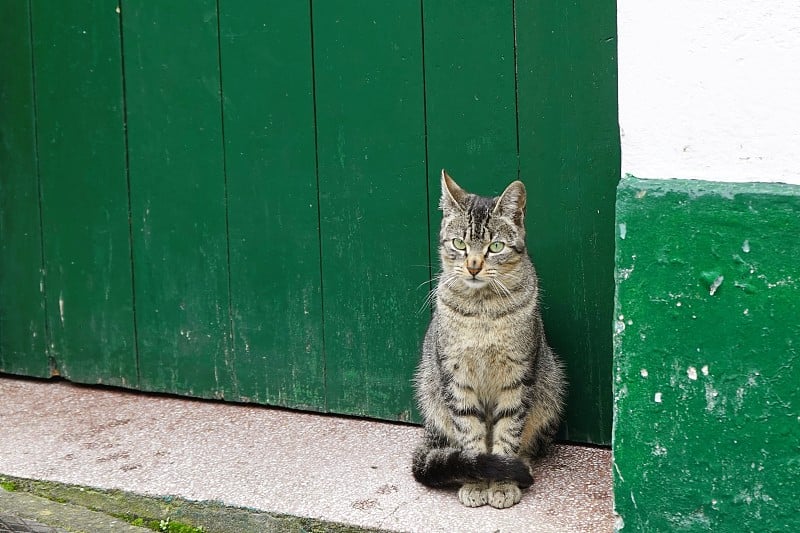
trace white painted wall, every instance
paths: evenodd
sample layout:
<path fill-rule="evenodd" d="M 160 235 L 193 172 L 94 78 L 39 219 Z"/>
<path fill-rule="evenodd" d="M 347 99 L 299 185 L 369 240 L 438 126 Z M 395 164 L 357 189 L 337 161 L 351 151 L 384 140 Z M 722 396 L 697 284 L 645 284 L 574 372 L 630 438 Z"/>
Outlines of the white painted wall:
<path fill-rule="evenodd" d="M 726 181 L 776 181 L 800 184 L 800 0 L 618 0 L 619 64 L 619 97 L 622 152 L 622 171 L 641 178 L 687 178 Z"/>

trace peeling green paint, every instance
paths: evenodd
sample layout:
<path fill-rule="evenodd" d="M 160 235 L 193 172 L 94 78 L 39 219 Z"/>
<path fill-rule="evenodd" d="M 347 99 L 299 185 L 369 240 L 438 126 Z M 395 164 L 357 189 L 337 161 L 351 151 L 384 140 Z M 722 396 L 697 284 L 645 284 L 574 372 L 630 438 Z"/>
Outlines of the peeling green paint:
<path fill-rule="evenodd" d="M 780 184 L 742 184 L 668 180 L 641 180 L 630 177 L 621 180 L 617 197 L 616 286 L 614 330 L 615 383 L 614 458 L 615 509 L 620 516 L 618 528 L 627 531 L 800 531 L 797 496 L 800 476 L 800 268 L 800 187 Z"/>

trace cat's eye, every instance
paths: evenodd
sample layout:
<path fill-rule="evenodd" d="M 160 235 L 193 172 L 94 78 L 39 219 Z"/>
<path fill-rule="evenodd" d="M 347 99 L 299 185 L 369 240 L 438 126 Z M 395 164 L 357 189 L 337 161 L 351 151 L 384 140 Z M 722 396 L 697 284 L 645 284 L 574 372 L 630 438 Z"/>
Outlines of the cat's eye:
<path fill-rule="evenodd" d="M 489 246 L 489 251 L 493 253 L 497 253 L 503 250 L 505 246 L 504 242 L 494 241 L 496 242 L 492 242 Z"/>
<path fill-rule="evenodd" d="M 458 238 L 454 238 L 452 242 L 452 244 L 457 250 L 461 250 L 462 251 L 466 249 L 466 244 L 462 239 Z"/>

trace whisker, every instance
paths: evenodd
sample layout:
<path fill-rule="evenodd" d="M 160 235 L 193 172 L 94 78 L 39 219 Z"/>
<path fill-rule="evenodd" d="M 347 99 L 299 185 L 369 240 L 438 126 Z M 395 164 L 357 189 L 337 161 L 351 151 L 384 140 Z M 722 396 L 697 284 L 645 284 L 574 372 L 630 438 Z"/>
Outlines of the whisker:
<path fill-rule="evenodd" d="M 424 281 L 418 285 L 415 289 L 416 290 L 420 289 L 423 285 L 429 284 L 429 283 L 437 281 L 437 280 L 439 276 L 438 275 L 428 280 Z"/>
<path fill-rule="evenodd" d="M 417 288 L 418 290 L 423 284 L 433 282 L 437 282 L 432 289 L 427 292 L 426 296 L 418 309 L 416 313 L 418 315 L 422 313 L 424 309 L 429 308 L 435 297 L 437 293 L 438 289 L 438 282 L 442 274 L 437 274 L 434 278 L 419 285 Z"/>
<path fill-rule="evenodd" d="M 507 293 L 504 288 L 499 281 L 495 278 L 490 278 L 490 285 L 496 294 L 501 297 L 506 297 Z"/>
<path fill-rule="evenodd" d="M 504 278 L 510 279 L 510 280 L 518 282 L 518 281 L 522 281 L 523 278 L 518 273 L 512 272 L 506 272 L 502 274 Z M 499 274 L 499 271 L 496 269 L 491 269 L 493 270 L 495 274 Z"/>
<path fill-rule="evenodd" d="M 515 305 L 517 305 L 517 301 L 512 292 L 502 281 L 496 278 L 491 278 L 492 286 L 502 291 L 502 295 L 500 292 L 497 292 L 498 295 L 511 301 Z"/>
<path fill-rule="evenodd" d="M 437 291 L 433 290 L 428 293 L 428 294 L 421 305 L 418 309 L 416 313 L 418 315 L 422 313 L 426 308 L 429 308 L 435 297 Z"/>
<path fill-rule="evenodd" d="M 433 289 L 429 291 L 417 312 L 418 315 L 427 307 L 429 307 L 434 301 L 441 289 L 448 287 L 457 281 L 459 274 L 452 272 L 445 273 L 440 271 L 430 282 L 436 282 Z"/>

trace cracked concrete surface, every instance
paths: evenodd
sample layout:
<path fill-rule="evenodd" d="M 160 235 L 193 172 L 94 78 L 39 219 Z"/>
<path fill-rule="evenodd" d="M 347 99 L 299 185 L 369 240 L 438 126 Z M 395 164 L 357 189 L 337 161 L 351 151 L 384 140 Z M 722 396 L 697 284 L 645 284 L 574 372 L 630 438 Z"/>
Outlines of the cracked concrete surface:
<path fill-rule="evenodd" d="M 485 507 L 470 509 L 459 504 L 454 491 L 430 490 L 415 483 L 410 472 L 410 455 L 421 431 L 418 427 L 281 410 L 257 406 L 204 401 L 74 385 L 63 381 L 39 381 L 0 376 L 0 474 L 160 496 L 171 495 L 198 501 L 218 501 L 228 505 L 366 527 L 399 531 L 442 532 L 613 532 L 610 450 L 559 444 L 536 468 L 534 485 L 524 492 L 521 503 L 505 511 Z"/>

